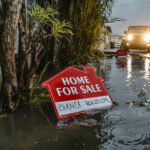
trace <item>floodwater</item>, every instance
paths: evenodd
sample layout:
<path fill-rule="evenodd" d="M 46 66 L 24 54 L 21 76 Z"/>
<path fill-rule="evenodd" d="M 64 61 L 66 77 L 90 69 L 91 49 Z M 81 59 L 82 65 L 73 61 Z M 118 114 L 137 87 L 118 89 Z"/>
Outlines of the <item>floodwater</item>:
<path fill-rule="evenodd" d="M 115 103 L 114 107 L 108 110 L 102 112 L 98 111 L 78 116 L 72 118 L 59 121 L 57 120 L 54 112 L 52 106 L 44 106 L 41 108 L 25 108 L 19 111 L 14 114 L 10 114 L 6 119 L 0 121 L 0 150 L 150 150 L 150 106 L 130 105 L 126 103 L 133 101 L 138 102 L 142 100 L 138 96 L 140 91 L 142 90 L 146 92 L 146 98 L 150 100 L 150 59 L 136 55 L 129 55 L 127 59 L 119 59 L 115 57 L 108 57 L 101 61 L 101 67 L 99 67 L 99 64 L 95 64 L 98 74 L 107 79 L 105 84 L 112 98 Z"/>

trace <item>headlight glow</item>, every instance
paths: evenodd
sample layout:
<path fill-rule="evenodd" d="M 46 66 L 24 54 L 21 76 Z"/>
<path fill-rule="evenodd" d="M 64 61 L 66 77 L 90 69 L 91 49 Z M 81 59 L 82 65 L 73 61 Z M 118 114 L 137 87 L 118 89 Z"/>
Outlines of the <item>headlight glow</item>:
<path fill-rule="evenodd" d="M 129 34 L 127 37 L 127 38 L 130 42 L 133 38 L 133 35 Z"/>
<path fill-rule="evenodd" d="M 144 35 L 144 39 L 147 43 L 148 42 L 150 41 L 150 34 L 146 34 Z"/>

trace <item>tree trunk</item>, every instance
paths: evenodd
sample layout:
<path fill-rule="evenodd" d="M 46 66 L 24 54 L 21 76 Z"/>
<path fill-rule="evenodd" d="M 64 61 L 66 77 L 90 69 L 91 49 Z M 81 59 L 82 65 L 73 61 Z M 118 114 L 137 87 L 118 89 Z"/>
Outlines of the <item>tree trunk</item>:
<path fill-rule="evenodd" d="M 33 87 L 33 80 L 34 76 L 33 75 L 29 78 L 30 77 L 26 78 L 25 87 L 25 93 L 26 95 L 25 96 L 28 102 L 31 98 L 33 93 L 32 89 Z"/>
<path fill-rule="evenodd" d="M 27 44 L 28 29 L 27 28 L 27 0 L 23 0 L 22 5 L 22 6 L 19 19 L 19 60 L 17 68 L 18 66 L 18 87 L 20 92 L 22 92 L 22 88 L 24 87 L 24 73 L 25 75 L 28 71 L 28 60 L 27 62 L 28 57 L 26 56 Z"/>
<path fill-rule="evenodd" d="M 14 111 L 16 107 L 17 107 L 19 102 L 18 97 L 19 94 L 18 93 L 17 76 L 16 71 L 15 54 L 16 48 L 16 36 L 18 24 L 19 16 L 20 9 L 22 1 L 20 0 L 2 0 L 2 5 L 1 16 L 2 20 L 0 24 L 1 28 L 0 37 L 0 44 L 1 52 L 0 59 L 0 63 L 2 71 L 2 86 L 0 98 L 1 106 L 6 109 L 4 110 L 10 111 Z"/>
<path fill-rule="evenodd" d="M 56 63 L 56 38 L 53 38 L 53 63 Z"/>

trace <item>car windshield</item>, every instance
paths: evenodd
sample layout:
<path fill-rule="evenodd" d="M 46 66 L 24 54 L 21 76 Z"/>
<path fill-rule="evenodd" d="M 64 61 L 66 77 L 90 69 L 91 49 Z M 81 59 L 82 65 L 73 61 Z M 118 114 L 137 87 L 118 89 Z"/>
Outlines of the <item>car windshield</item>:
<path fill-rule="evenodd" d="M 150 31 L 150 26 L 131 26 L 133 27 L 129 27 L 128 31 L 130 32 L 128 33 L 149 33 Z"/>

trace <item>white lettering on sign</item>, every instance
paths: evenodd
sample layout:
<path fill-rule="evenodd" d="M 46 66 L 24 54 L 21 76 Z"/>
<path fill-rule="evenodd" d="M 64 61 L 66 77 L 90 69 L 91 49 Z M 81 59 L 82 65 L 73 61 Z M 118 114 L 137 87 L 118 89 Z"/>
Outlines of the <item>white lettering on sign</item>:
<path fill-rule="evenodd" d="M 92 85 L 80 86 L 80 88 L 82 91 L 82 93 L 90 93 L 88 92 L 93 93 L 101 92 L 101 90 L 99 86 L 99 84 L 94 84 L 96 85 Z"/>
<path fill-rule="evenodd" d="M 84 78 L 86 83 L 90 83 L 89 78 L 88 80 L 88 76 L 85 76 Z"/>
<path fill-rule="evenodd" d="M 94 84 L 96 85 L 81 85 L 78 90 L 77 87 L 70 87 L 56 88 L 56 89 L 58 96 L 67 95 L 67 96 L 70 95 L 85 94 L 89 93 L 93 93 L 102 92 L 102 90 L 100 88 L 99 84 Z"/>
<path fill-rule="evenodd" d="M 77 80 L 73 77 L 70 77 L 70 83 L 74 85 L 78 84 L 77 83 Z"/>
<path fill-rule="evenodd" d="M 85 84 L 85 81 L 83 77 L 76 77 L 78 83 L 81 84 Z"/>
<path fill-rule="evenodd" d="M 97 109 L 103 109 L 108 108 L 112 106 L 112 103 L 109 96 L 105 96 L 101 97 L 87 98 L 86 99 L 70 100 L 69 101 L 57 102 L 56 105 L 58 112 L 60 116 L 63 115 L 65 115 L 73 113 L 80 112 L 88 110 Z"/>
<path fill-rule="evenodd" d="M 64 85 L 70 85 L 70 84 L 74 85 L 79 84 L 83 84 L 90 83 L 89 78 L 88 80 L 88 76 L 85 76 L 81 77 L 72 77 L 66 78 L 68 77 L 64 78 L 61 78 Z"/>
<path fill-rule="evenodd" d="M 69 87 L 71 88 L 67 87 L 63 87 L 65 88 L 56 88 L 56 89 L 58 96 L 62 96 L 62 94 L 67 95 L 72 95 L 70 94 L 76 95 L 74 94 L 79 94 L 76 87 Z"/>

